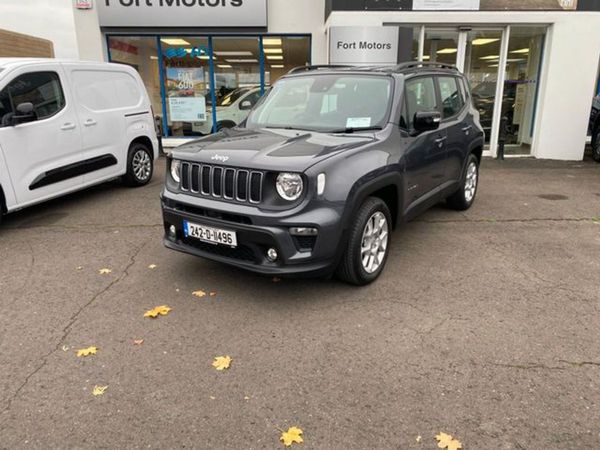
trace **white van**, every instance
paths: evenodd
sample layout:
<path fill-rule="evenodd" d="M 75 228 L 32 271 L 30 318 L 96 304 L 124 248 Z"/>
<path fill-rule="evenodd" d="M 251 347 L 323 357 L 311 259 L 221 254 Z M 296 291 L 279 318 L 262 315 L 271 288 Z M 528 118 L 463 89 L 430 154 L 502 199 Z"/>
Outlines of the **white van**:
<path fill-rule="evenodd" d="M 63 61 L 50 59 L 0 58 L 0 215 L 121 176 L 128 185 L 139 186 L 147 184 L 152 178 L 154 161 L 158 155 L 158 144 L 151 105 L 142 80 L 134 69 L 126 65 L 102 63 Z"/>

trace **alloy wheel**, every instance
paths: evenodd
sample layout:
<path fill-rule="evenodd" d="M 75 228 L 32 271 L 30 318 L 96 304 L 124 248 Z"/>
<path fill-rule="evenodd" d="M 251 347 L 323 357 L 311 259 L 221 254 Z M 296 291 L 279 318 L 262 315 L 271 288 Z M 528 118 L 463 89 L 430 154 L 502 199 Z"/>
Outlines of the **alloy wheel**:
<path fill-rule="evenodd" d="M 472 161 L 469 165 L 467 169 L 466 177 L 465 181 L 464 192 L 465 200 L 469 203 L 472 201 L 475 195 L 477 187 L 478 176 L 476 163 Z"/>
<path fill-rule="evenodd" d="M 361 260 L 363 268 L 367 273 L 373 273 L 379 269 L 385 258 L 388 245 L 388 222 L 383 212 L 377 211 L 369 218 L 363 230 L 361 250 Z"/>
<path fill-rule="evenodd" d="M 150 157 L 145 150 L 138 150 L 134 155 L 132 160 L 132 164 L 133 172 L 136 178 L 141 182 L 146 181 L 150 177 L 152 168 L 152 162 Z"/>

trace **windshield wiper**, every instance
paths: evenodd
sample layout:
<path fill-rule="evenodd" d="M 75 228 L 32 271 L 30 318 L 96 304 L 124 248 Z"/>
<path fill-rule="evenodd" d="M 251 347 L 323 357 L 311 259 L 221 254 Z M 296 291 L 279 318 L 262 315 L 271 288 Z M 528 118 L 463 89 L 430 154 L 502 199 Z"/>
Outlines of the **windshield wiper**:
<path fill-rule="evenodd" d="M 293 130 L 306 131 L 312 132 L 316 131 L 312 129 L 301 128 L 293 126 L 266 126 L 262 128 L 269 129 L 278 129 Z"/>
<path fill-rule="evenodd" d="M 349 127 L 327 131 L 327 133 L 340 134 L 348 134 L 356 132 L 367 131 L 376 131 L 384 129 L 380 126 L 371 126 L 369 127 Z"/>

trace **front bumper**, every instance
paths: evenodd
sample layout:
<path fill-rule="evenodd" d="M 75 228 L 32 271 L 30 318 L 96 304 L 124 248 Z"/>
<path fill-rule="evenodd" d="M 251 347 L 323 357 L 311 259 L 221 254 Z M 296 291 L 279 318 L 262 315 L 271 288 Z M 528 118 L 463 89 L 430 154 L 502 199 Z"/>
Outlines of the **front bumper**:
<path fill-rule="evenodd" d="M 224 263 L 255 272 L 270 275 L 288 275 L 319 276 L 331 274 L 335 268 L 339 245 L 342 239 L 341 214 L 336 208 L 324 207 L 317 207 L 307 211 L 305 207 L 301 212 L 265 212 L 254 206 L 232 204 L 165 191 L 161 197 L 165 233 L 164 244 L 167 248 Z M 185 236 L 183 226 L 184 220 L 194 223 L 236 232 L 238 244 L 235 248 L 207 243 L 194 238 Z M 316 227 L 320 231 L 316 237 L 308 238 L 292 236 L 288 230 L 293 226 Z M 269 248 L 275 248 L 278 254 L 277 261 L 269 261 L 266 255 Z M 169 229 L 172 224 L 176 230 L 176 237 L 169 236 Z"/>

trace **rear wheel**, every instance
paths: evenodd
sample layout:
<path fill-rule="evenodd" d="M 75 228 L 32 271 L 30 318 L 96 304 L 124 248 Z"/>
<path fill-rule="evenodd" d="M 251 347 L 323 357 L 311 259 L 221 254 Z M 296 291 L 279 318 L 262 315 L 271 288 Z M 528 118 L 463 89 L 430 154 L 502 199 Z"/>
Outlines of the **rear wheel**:
<path fill-rule="evenodd" d="M 381 273 L 387 260 L 391 239 L 390 233 L 392 223 L 389 209 L 383 200 L 370 196 L 361 206 L 349 231 L 349 239 L 341 261 L 336 272 L 337 276 L 344 281 L 356 285 L 365 285 L 375 280 Z"/>
<path fill-rule="evenodd" d="M 128 154 L 127 172 L 123 178 L 125 184 L 135 187 L 146 185 L 151 180 L 153 173 L 153 160 L 151 151 L 144 143 L 133 143 L 130 147 Z"/>
<path fill-rule="evenodd" d="M 479 175 L 479 160 L 474 154 L 470 154 L 467 163 L 460 187 L 454 194 L 447 198 L 447 204 L 452 208 L 458 210 L 466 210 L 470 208 L 474 202 L 477 191 Z"/>

